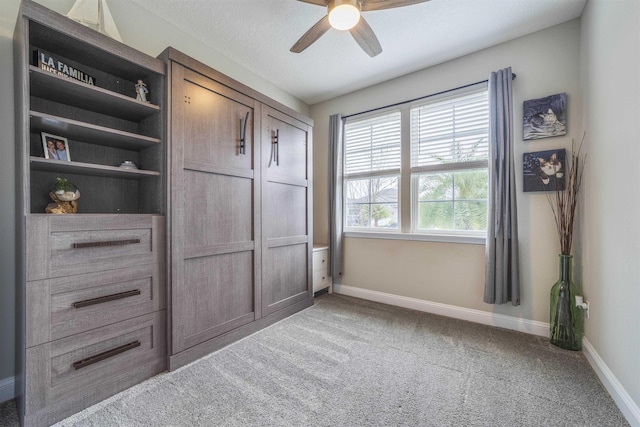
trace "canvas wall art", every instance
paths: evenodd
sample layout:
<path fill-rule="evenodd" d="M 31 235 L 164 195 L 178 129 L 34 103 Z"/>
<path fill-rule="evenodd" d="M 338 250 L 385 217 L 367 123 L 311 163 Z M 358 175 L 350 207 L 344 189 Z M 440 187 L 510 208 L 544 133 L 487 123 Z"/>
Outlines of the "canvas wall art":
<path fill-rule="evenodd" d="M 523 140 L 531 140 L 566 135 L 567 131 L 567 93 L 562 93 L 543 98 L 524 101 L 523 106 Z"/>
<path fill-rule="evenodd" d="M 565 170 L 566 150 L 564 149 L 553 150 L 525 153 L 523 155 L 523 192 L 546 191 L 556 191 L 556 188 L 564 191 L 565 185 L 565 178 L 564 174 Z"/>

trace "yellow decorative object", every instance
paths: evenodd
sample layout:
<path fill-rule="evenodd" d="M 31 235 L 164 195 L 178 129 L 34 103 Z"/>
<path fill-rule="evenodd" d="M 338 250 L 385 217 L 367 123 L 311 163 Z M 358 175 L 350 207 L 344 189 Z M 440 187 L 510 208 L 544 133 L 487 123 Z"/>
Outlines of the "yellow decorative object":
<path fill-rule="evenodd" d="M 57 214 L 70 214 L 77 213 L 78 207 L 78 200 L 80 196 L 80 192 L 77 190 L 74 192 L 66 191 L 59 195 L 57 193 L 51 192 L 49 194 L 50 198 L 55 202 L 53 203 L 49 203 L 45 210 L 46 213 Z"/>

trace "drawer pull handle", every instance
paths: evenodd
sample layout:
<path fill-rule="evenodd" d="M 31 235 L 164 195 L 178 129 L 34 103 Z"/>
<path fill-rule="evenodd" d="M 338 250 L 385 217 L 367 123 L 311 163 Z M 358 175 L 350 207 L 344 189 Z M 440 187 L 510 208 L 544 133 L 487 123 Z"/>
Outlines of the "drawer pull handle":
<path fill-rule="evenodd" d="M 75 370 L 83 368 L 101 361 L 122 353 L 137 347 L 141 345 L 140 341 L 137 340 L 135 341 L 115 348 L 81 360 L 77 361 L 72 364 Z"/>
<path fill-rule="evenodd" d="M 124 292 L 113 294 L 95 298 L 79 301 L 75 302 L 72 304 L 74 308 L 79 308 L 94 305 L 125 298 L 133 296 L 140 295 L 141 291 L 137 289 Z"/>
<path fill-rule="evenodd" d="M 127 240 L 103 241 L 96 242 L 74 243 L 73 246 L 74 249 L 85 248 L 103 247 L 116 246 L 121 246 L 140 243 L 142 241 L 139 239 L 129 239 Z"/>

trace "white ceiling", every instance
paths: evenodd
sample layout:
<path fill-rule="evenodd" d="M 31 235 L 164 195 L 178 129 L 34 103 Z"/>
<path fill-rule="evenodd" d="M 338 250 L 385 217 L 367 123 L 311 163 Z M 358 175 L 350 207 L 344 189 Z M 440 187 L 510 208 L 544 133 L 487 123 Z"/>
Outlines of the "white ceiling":
<path fill-rule="evenodd" d="M 326 8 L 293 0 L 134 0 L 137 4 L 205 43 L 226 56 L 310 105 L 440 63 L 570 20 L 581 15 L 586 0 L 434 0 L 406 7 L 362 13 L 382 44 L 383 52 L 373 59 L 363 52 L 349 33 L 332 29 L 307 49 L 298 55 L 288 50 L 306 31 L 326 14 Z"/>

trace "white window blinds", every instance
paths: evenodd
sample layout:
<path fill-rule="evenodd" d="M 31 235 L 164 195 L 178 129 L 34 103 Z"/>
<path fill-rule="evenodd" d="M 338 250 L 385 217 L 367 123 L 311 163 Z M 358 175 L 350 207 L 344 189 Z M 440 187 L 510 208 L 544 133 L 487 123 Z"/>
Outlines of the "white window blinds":
<path fill-rule="evenodd" d="M 345 128 L 345 175 L 366 174 L 374 172 L 391 171 L 399 172 L 401 164 L 401 115 L 399 111 L 387 114 L 346 123 Z"/>
<path fill-rule="evenodd" d="M 468 162 L 486 161 L 488 156 L 488 97 L 486 87 L 473 93 L 415 107 L 411 109 L 411 168 L 428 168 L 439 169 L 438 165 L 447 165 Z"/>

